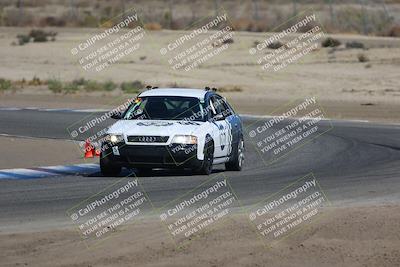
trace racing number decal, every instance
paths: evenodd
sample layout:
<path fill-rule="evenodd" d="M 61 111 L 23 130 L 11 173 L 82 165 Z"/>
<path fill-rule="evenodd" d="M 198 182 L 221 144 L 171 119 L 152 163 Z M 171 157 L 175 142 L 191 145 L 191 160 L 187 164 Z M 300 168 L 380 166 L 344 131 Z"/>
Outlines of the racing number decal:
<path fill-rule="evenodd" d="M 220 152 L 221 152 L 220 156 L 228 156 L 231 152 L 231 143 L 232 139 L 231 130 L 231 126 L 229 122 L 228 122 L 226 118 L 225 120 L 216 123 L 218 128 L 219 142 Z"/>
<path fill-rule="evenodd" d="M 219 130 L 220 142 L 221 150 L 225 150 L 224 149 L 227 143 L 227 135 L 225 130 L 223 124 L 220 124 L 219 126 Z"/>

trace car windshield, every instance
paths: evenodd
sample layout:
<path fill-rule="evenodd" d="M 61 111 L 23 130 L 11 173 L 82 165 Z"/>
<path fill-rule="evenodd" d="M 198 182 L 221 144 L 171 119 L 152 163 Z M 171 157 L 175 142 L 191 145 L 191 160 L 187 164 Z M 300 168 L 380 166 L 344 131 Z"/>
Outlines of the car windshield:
<path fill-rule="evenodd" d="M 144 97 L 136 99 L 135 103 L 126 111 L 123 118 L 129 120 L 145 119 L 148 120 L 178 120 L 201 121 L 205 121 L 206 118 L 203 105 L 198 98 L 190 97 L 168 96 L 153 96 L 151 97 Z"/>

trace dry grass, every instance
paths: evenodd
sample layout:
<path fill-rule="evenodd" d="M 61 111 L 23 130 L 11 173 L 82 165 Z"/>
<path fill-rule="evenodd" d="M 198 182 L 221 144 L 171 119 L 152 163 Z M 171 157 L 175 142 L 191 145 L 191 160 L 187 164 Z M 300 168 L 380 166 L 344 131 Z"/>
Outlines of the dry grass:
<path fill-rule="evenodd" d="M 240 92 L 244 91 L 242 87 L 235 85 L 229 85 L 221 87 L 220 87 L 216 90 L 219 92 Z"/>
<path fill-rule="evenodd" d="M 393 37 L 400 37 L 400 25 L 396 25 L 392 27 L 389 31 L 388 36 Z"/>
<path fill-rule="evenodd" d="M 153 22 L 151 23 L 147 23 L 144 25 L 146 30 L 155 31 L 163 30 L 162 29 L 162 28 L 161 24 Z"/>
<path fill-rule="evenodd" d="M 369 60 L 369 58 L 364 54 L 361 53 L 357 55 L 358 61 L 364 63 L 364 62 L 368 62 Z"/>

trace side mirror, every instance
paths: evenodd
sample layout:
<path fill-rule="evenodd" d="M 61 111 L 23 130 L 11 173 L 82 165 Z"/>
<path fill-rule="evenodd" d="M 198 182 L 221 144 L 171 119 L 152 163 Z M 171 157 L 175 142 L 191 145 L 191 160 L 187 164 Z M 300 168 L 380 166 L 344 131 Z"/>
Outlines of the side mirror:
<path fill-rule="evenodd" d="M 217 114 L 212 118 L 215 122 L 216 121 L 224 120 L 225 119 L 223 115 L 224 114 Z"/>
<path fill-rule="evenodd" d="M 122 119 L 122 114 L 120 113 L 113 113 L 111 116 L 112 120 L 113 119 L 119 120 Z"/>

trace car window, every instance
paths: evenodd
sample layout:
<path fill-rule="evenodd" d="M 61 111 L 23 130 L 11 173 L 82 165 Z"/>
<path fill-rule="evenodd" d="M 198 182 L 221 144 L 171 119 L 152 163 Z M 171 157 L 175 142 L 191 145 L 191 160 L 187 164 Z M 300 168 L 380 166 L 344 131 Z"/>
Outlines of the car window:
<path fill-rule="evenodd" d="M 152 97 L 148 97 L 138 98 L 138 103 L 131 106 L 125 114 L 124 119 L 136 119 L 159 120 L 181 120 L 204 121 L 206 116 L 205 116 L 203 107 L 198 98 L 190 97 L 168 96 L 154 96 Z"/>
<path fill-rule="evenodd" d="M 214 99 L 213 103 L 217 110 L 217 113 L 220 114 L 221 114 L 225 117 L 229 116 L 233 113 L 232 112 L 230 108 L 225 101 L 221 96 L 216 95 L 216 96 L 213 97 Z"/>
<path fill-rule="evenodd" d="M 229 116 L 234 114 L 234 112 L 230 105 L 229 105 L 225 99 L 221 99 L 223 100 L 224 109 L 225 107 L 226 116 Z"/>
<path fill-rule="evenodd" d="M 145 105 L 146 107 L 147 99 L 143 99 L 139 98 L 137 99 L 136 99 L 134 104 L 130 106 L 123 116 L 124 119 L 130 119 L 128 120 L 136 119 L 140 119 L 145 117 L 145 115 L 143 112 Z"/>
<path fill-rule="evenodd" d="M 218 112 L 215 104 L 214 103 L 215 99 L 214 101 L 214 97 L 210 97 L 210 101 L 209 99 L 211 118 L 212 117 L 217 114 L 218 114 Z"/>

